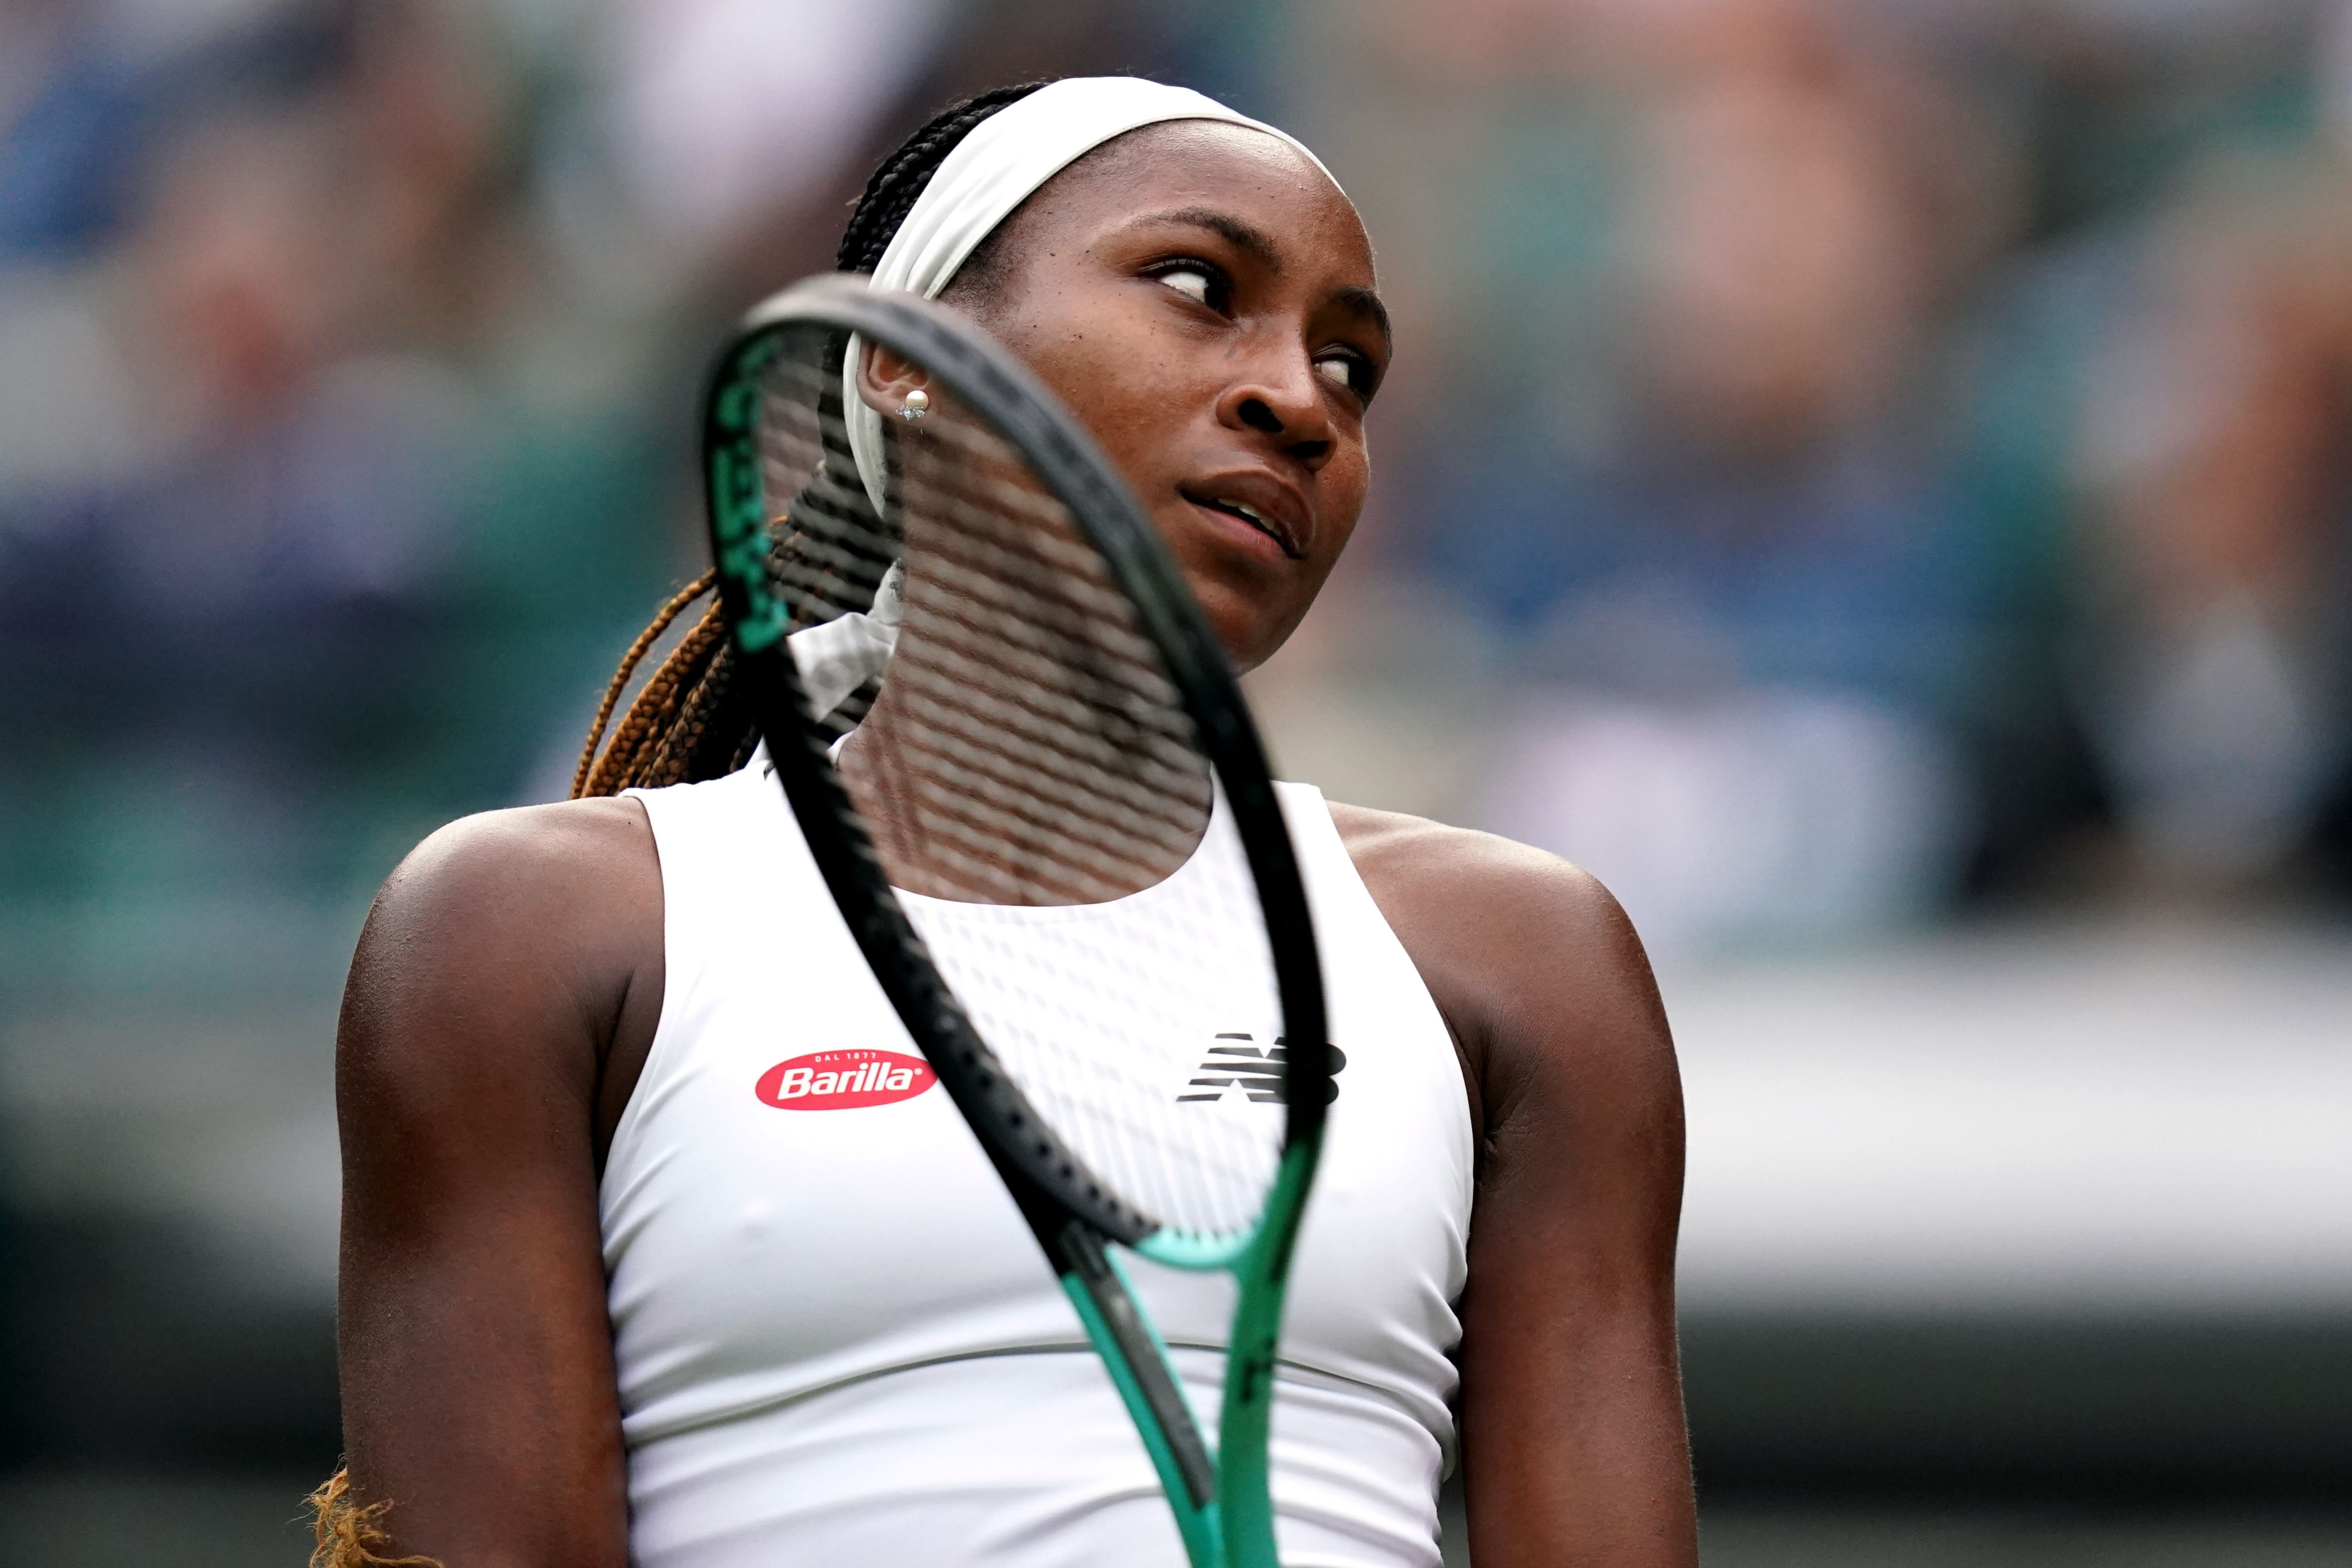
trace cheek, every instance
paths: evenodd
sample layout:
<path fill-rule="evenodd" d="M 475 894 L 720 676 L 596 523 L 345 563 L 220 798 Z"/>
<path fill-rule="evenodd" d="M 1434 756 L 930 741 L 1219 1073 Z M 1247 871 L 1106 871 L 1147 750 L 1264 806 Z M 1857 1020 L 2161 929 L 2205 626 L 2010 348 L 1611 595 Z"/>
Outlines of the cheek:
<path fill-rule="evenodd" d="M 1326 553 L 1334 557 L 1353 535 L 1367 498 L 1370 475 L 1369 454 L 1360 436 L 1346 444 L 1318 479 L 1326 497 L 1327 516 L 1330 521 L 1330 548 Z"/>
<path fill-rule="evenodd" d="M 1215 388 L 1182 342 L 1136 318 L 1139 312 L 1099 307 L 1040 316 L 1000 336 L 1085 425 L 1139 490 L 1156 482 L 1166 453 L 1193 416 L 1213 407 Z"/>

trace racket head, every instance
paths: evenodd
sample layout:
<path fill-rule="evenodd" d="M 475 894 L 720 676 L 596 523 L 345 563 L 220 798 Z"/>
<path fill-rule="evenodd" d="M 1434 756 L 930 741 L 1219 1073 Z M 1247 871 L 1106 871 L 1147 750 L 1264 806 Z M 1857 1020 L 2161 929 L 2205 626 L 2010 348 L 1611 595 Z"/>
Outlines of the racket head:
<path fill-rule="evenodd" d="M 797 284 L 751 311 L 711 373 L 704 403 L 705 511 L 738 668 L 777 774 L 821 870 L 881 986 L 1000 1169 L 1110 1238 L 1208 1264 L 1251 1237 L 1283 1176 L 1318 1143 L 1331 1091 L 1321 982 L 1305 894 L 1262 747 L 1222 649 L 1147 515 L 1085 429 L 1022 363 L 949 309 L 836 274 Z M 888 675 L 835 705 L 807 701 L 790 635 L 864 612 L 902 590 L 903 621 Z M 888 415 L 879 384 L 913 374 L 929 400 L 919 421 L 890 420 L 880 508 L 850 458 L 847 415 L 861 404 Z M 1201 998 L 1244 970 L 1263 979 L 1271 1028 L 1207 1028 Z M 1075 906 L 1178 931 L 1177 959 L 1139 962 L 1135 943 L 1064 935 L 1100 922 L 1062 919 Z M 1280 1113 L 1205 1114 L 1193 1082 L 1222 1060 Z M 851 725 L 868 721 L 837 769 L 831 757 Z M 1216 975 L 1185 955 L 1217 952 Z"/>

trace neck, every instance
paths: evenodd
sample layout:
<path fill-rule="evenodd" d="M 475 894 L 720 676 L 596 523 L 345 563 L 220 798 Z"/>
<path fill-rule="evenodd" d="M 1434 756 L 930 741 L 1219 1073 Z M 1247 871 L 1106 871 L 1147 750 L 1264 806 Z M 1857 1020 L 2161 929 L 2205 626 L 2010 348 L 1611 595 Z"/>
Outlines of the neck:
<path fill-rule="evenodd" d="M 1124 897 L 1162 881 L 1190 857 L 1206 827 L 1211 800 L 1210 776 L 1174 696 L 1139 657 L 1135 635 L 1065 604 L 1060 614 L 976 625 L 969 603 L 949 615 L 922 572 L 909 575 L 899 643 L 877 700 L 838 758 L 842 776 L 894 886 L 928 896 L 972 902 L 1067 906 Z"/>

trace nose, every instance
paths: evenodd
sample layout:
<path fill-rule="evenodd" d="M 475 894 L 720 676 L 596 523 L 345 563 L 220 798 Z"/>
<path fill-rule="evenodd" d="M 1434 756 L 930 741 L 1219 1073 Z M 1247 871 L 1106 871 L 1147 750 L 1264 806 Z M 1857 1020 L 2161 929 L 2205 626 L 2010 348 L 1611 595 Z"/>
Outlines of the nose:
<path fill-rule="evenodd" d="M 1328 463 L 1335 445 L 1328 407 L 1317 372 L 1302 348 L 1293 345 L 1286 353 L 1260 355 L 1221 394 L 1215 408 L 1219 421 L 1230 429 L 1256 431 L 1312 474 Z"/>

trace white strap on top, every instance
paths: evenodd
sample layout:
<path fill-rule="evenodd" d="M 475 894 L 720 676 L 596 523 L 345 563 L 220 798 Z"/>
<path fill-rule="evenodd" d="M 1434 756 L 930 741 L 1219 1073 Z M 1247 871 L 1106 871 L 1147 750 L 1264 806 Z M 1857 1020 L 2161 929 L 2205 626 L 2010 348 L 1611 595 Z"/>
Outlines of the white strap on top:
<path fill-rule="evenodd" d="M 832 712 L 869 679 L 885 672 L 894 651 L 903 614 L 903 563 L 894 562 L 878 585 L 871 612 L 848 614 L 793 634 L 787 638 L 812 714 L 820 720 Z"/>

